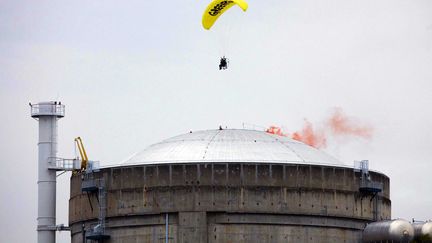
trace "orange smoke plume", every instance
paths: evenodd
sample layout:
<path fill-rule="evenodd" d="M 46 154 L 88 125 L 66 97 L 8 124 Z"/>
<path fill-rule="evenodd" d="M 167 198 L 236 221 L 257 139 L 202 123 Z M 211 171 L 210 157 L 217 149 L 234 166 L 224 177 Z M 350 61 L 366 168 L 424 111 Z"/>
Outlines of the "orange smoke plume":
<path fill-rule="evenodd" d="M 305 120 L 305 123 L 302 130 L 295 132 L 291 134 L 283 132 L 281 128 L 276 126 L 270 126 L 266 131 L 266 132 L 277 135 L 290 137 L 295 140 L 300 141 L 316 148 L 325 148 L 327 145 L 328 137 L 333 136 L 344 136 L 359 137 L 367 139 L 371 139 L 373 132 L 373 127 L 366 125 L 362 125 L 355 121 L 354 119 L 350 118 L 343 113 L 342 109 L 337 108 L 331 116 L 317 128 L 314 129 L 313 125 L 309 121 Z"/>
<path fill-rule="evenodd" d="M 318 148 L 322 148 L 326 146 L 326 139 L 325 134 L 321 131 L 315 131 L 311 123 L 305 120 L 304 128 L 300 131 L 294 132 L 294 133 L 290 135 L 290 134 L 283 133 L 281 128 L 276 126 L 271 126 L 265 131 L 268 133 L 274 134 L 276 135 L 290 137 L 295 140 L 300 141 L 314 147 Z"/>
<path fill-rule="evenodd" d="M 349 135 L 361 137 L 368 139 L 372 137 L 373 130 L 371 126 L 356 124 L 358 123 L 349 118 L 344 114 L 340 108 L 337 108 L 332 116 L 328 120 L 326 125 L 330 128 L 331 132 L 335 135 Z"/>
<path fill-rule="evenodd" d="M 271 126 L 265 131 L 268 133 L 269 133 L 281 136 L 286 136 L 286 134 L 282 133 L 282 129 L 279 127 L 275 126 Z"/>
<path fill-rule="evenodd" d="M 291 137 L 291 138 L 295 140 L 300 141 L 316 148 L 322 148 L 326 147 L 327 140 L 324 132 L 319 130 L 314 130 L 312 124 L 306 120 L 303 129 L 300 131 L 294 132 Z"/>

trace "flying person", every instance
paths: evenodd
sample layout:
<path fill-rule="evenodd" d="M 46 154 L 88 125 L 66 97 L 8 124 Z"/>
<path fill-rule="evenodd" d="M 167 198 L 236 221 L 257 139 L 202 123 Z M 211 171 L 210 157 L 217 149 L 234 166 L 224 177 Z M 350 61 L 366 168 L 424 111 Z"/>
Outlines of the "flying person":
<path fill-rule="evenodd" d="M 244 0 L 212 0 L 208 6 L 207 7 L 203 14 L 202 21 L 203 28 L 207 30 L 210 30 L 211 28 L 221 15 L 223 15 L 225 11 L 236 5 L 242 9 L 245 12 L 248 8 L 248 3 Z M 223 70 L 227 69 L 228 65 L 228 61 L 224 55 L 220 60 L 219 69 Z"/>
<path fill-rule="evenodd" d="M 223 56 L 220 61 L 219 68 L 219 70 L 225 69 L 223 70 L 227 69 L 228 64 L 227 60 L 225 56 Z"/>

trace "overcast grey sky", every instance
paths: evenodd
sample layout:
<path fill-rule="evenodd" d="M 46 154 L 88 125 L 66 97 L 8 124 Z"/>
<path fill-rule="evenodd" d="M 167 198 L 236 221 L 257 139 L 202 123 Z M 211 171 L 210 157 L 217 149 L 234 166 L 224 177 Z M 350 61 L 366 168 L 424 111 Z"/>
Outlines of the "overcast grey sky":
<path fill-rule="evenodd" d="M 263 125 L 278 125 L 290 130 L 300 129 L 305 118 L 314 123 L 323 120 L 334 107 L 340 107 L 348 114 L 372 125 L 376 131 L 372 140 L 343 140 L 325 150 L 348 165 L 359 159 L 369 159 L 371 168 L 385 173 L 391 180 L 392 216 L 396 218 L 432 219 L 432 180 L 430 175 L 432 151 L 432 1 L 428 0 L 357 0 L 315 0 L 286 0 L 249 1 L 249 9 L 246 13 L 234 8 L 215 25 L 214 31 L 205 31 L 201 26 L 201 15 L 208 1 L 185 0 L 181 1 L 40 1 L 0 0 L 0 111 L 2 115 L 0 130 L 1 169 L 0 174 L 0 242 L 36 242 L 37 186 L 37 122 L 30 118 L 28 102 L 58 99 L 66 104 L 66 117 L 59 122 L 59 156 L 74 157 L 73 137 L 81 136 L 91 159 L 100 160 L 102 164 L 116 164 L 135 152 L 163 139 L 192 130 L 217 128 L 220 124 L 239 129 L 243 121 Z M 58 183 L 58 222 L 67 224 L 68 182 L 69 175 L 62 175 Z M 229 70 L 218 71 L 218 57 L 225 53 L 230 60 Z M 59 242 L 70 242 L 68 232 L 58 234 Z"/>

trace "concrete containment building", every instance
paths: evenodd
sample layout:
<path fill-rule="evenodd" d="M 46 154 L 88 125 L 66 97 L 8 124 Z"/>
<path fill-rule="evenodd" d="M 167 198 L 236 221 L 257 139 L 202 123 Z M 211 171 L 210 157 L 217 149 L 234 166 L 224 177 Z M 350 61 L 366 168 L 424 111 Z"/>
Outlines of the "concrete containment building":
<path fill-rule="evenodd" d="M 314 148 L 292 139 L 267 133 L 262 131 L 227 129 L 194 132 L 174 137 L 153 145 L 131 157 L 126 163 L 72 176 L 69 210 L 69 224 L 73 243 L 92 242 L 132 243 L 143 242 L 197 243 L 204 242 L 220 243 L 235 242 L 259 243 L 274 242 L 361 242 L 363 229 L 367 223 L 391 218 L 391 203 L 389 197 L 389 178 L 382 173 L 371 171 L 365 173 L 345 165 L 328 155 Z"/>

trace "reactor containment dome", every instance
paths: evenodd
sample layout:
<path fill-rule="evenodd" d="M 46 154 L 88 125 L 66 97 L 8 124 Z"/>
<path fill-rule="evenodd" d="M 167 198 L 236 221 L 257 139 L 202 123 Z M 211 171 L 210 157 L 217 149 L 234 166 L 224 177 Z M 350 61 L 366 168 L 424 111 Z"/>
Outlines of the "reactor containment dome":
<path fill-rule="evenodd" d="M 324 164 L 343 165 L 341 162 L 321 151 L 305 144 L 287 137 L 277 135 L 261 131 L 238 129 L 222 129 L 220 130 L 211 130 L 192 132 L 174 137 L 152 145 L 128 159 L 124 164 L 144 164 L 167 163 L 191 163 L 214 162 L 242 162 L 275 163 L 317 164 Z"/>
<path fill-rule="evenodd" d="M 386 175 L 373 171 L 357 170 L 312 147 L 289 138 L 260 131 L 235 129 L 219 129 L 193 132 L 171 138 L 155 144 L 135 154 L 120 165 L 107 167 L 72 175 L 69 208 L 69 224 L 71 228 L 72 243 L 81 243 L 85 239 L 94 242 L 122 243 L 137 242 L 184 243 L 188 242 L 217 243 L 237 242 L 242 243 L 311 242 L 361 242 L 363 230 L 367 223 L 391 218 L 390 181 Z"/>

